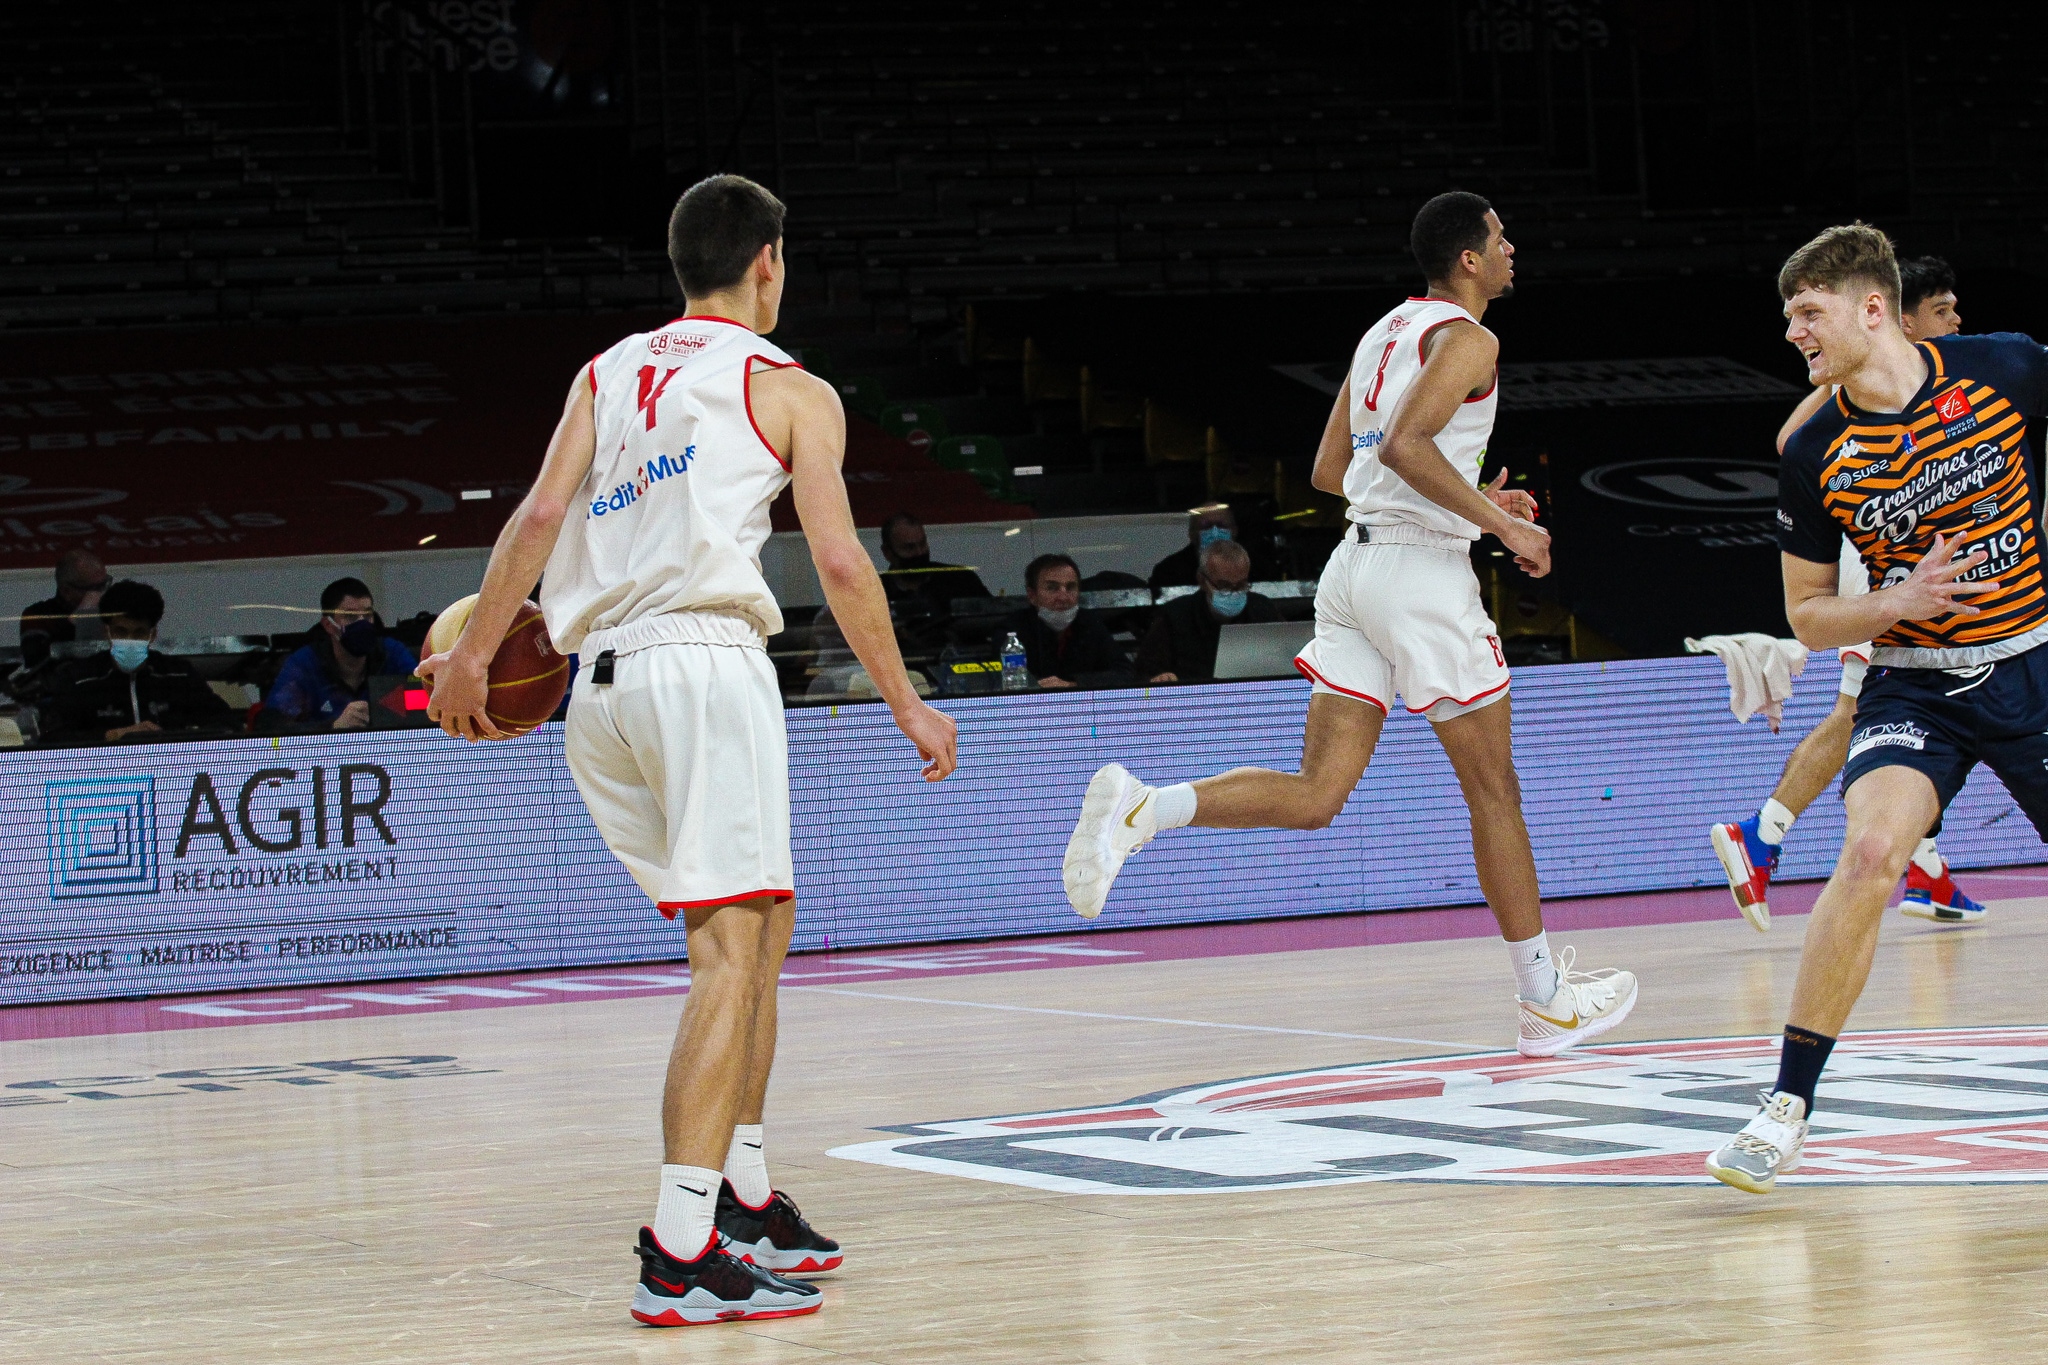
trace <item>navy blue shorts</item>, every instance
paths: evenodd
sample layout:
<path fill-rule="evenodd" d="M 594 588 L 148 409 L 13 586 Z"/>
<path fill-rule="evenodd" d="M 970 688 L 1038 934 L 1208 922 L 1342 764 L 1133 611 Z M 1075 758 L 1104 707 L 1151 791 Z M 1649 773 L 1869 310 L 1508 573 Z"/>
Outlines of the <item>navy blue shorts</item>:
<path fill-rule="evenodd" d="M 1872 666 L 1859 699 L 1848 759 L 1843 772 L 1843 791 L 1865 774 L 1883 766 L 1903 765 L 1924 773 L 1932 782 L 1944 811 L 1979 761 L 1990 767 L 2044 840 L 2048 842 L 2048 644 L 1985 666 L 1952 670 Z"/>

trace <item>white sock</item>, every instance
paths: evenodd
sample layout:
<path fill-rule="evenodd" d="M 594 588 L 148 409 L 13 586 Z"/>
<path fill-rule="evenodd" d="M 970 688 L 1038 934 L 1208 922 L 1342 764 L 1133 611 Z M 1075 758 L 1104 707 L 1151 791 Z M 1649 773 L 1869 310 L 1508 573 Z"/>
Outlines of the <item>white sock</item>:
<path fill-rule="evenodd" d="M 1939 878 L 1942 872 L 1942 858 L 1938 851 L 1935 838 L 1929 837 L 1920 841 L 1912 857 L 1911 861 L 1930 877 Z"/>
<path fill-rule="evenodd" d="M 1556 995 L 1560 979 L 1548 946 L 1546 932 L 1540 932 L 1532 938 L 1508 944 L 1521 999 L 1530 1003 L 1545 1004 Z"/>
<path fill-rule="evenodd" d="M 724 1176 L 731 1182 L 740 1201 L 751 1208 L 759 1208 L 767 1204 L 773 1193 L 765 1162 L 763 1125 L 736 1125 L 724 1169 Z"/>
<path fill-rule="evenodd" d="M 1798 817 L 1774 798 L 1768 798 L 1759 812 L 1758 829 L 1758 838 L 1766 844 L 1774 847 L 1780 845 Z"/>
<path fill-rule="evenodd" d="M 1157 789 L 1154 798 L 1154 811 L 1157 828 L 1168 829 L 1188 826 L 1195 817 L 1197 806 L 1197 794 L 1191 784 L 1182 783 Z"/>
<path fill-rule="evenodd" d="M 694 1260 L 709 1244 L 714 1233 L 716 1200 L 722 1175 L 719 1171 L 683 1165 L 664 1164 L 661 1169 L 661 1179 L 656 1211 L 652 1225 L 657 1240 L 670 1255 L 683 1260 Z"/>

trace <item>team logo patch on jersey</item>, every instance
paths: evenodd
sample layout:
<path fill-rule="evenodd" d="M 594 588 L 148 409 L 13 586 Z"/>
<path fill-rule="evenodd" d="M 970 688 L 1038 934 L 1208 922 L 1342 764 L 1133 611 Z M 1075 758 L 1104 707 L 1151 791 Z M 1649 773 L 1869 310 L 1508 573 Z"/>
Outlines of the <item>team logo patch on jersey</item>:
<path fill-rule="evenodd" d="M 1971 414 L 1972 408 L 1967 394 L 1960 385 L 1950 390 L 1935 401 L 1936 412 L 1944 423 L 1952 423 Z"/>
<path fill-rule="evenodd" d="M 674 354 L 691 355 L 708 344 L 710 338 L 700 335 L 661 332 L 649 337 L 648 350 L 653 355 Z"/>
<path fill-rule="evenodd" d="M 1538 1061 L 1503 1052 L 1338 1066 L 1208 1083 L 1090 1108 L 924 1123 L 893 1128 L 894 1138 L 835 1149 L 835 1157 L 1067 1193 L 1146 1194 L 1222 1192 L 1395 1180 L 1547 1184 L 1704 1184 L 1703 1156 L 1748 1122 L 1777 1073 L 1777 1037 L 1626 1043 Z M 1794 1184 L 2048 1182 L 2048 1027 L 1863 1032 L 1840 1040 L 1818 1092 L 1816 1116 Z"/>

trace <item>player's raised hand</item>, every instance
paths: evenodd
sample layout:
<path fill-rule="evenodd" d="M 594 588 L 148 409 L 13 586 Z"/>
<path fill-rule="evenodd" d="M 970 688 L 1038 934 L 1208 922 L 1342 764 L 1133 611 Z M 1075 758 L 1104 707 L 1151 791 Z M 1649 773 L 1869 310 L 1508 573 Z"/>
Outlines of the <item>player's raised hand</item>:
<path fill-rule="evenodd" d="M 1550 536 L 1546 530 L 1532 522 L 1518 519 L 1497 534 L 1513 555 L 1518 566 L 1532 578 L 1541 578 L 1550 572 Z"/>
<path fill-rule="evenodd" d="M 957 769 L 957 725 L 951 717 L 920 701 L 913 700 L 893 712 L 893 717 L 904 735 L 915 745 L 921 758 L 925 760 L 923 775 L 927 782 L 942 781 Z"/>
<path fill-rule="evenodd" d="M 1479 491 L 1514 518 L 1525 521 L 1534 521 L 1540 510 L 1537 502 L 1532 495 L 1525 490 L 1504 488 L 1509 472 L 1504 465 L 1497 473 L 1494 479 Z"/>
<path fill-rule="evenodd" d="M 1956 551 L 1963 543 L 1962 537 L 1951 540 L 1938 533 L 1930 547 L 1907 579 L 1884 592 L 1891 598 L 1890 606 L 1900 620 L 1925 620 L 1948 614 L 1973 615 L 1981 610 L 1960 599 L 1998 589 L 1999 582 L 1958 582 L 1958 577 L 1984 563 L 1988 556 L 1980 549 L 1957 558 Z"/>

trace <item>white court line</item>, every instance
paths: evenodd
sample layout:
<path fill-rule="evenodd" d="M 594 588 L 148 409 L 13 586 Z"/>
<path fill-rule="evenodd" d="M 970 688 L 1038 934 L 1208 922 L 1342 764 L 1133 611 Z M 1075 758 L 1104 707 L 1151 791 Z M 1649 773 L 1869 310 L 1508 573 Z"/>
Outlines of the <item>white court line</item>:
<path fill-rule="evenodd" d="M 1138 1022 L 1189 1027 L 1385 1042 L 1408 1045 L 1449 1048 L 1467 1052 L 1488 1050 L 1485 1045 L 1429 1039 L 1229 1023 L 1146 1016 L 1140 1016 L 938 998 L 919 997 L 832 987 L 802 986 L 784 987 L 785 991 L 823 993 L 892 1001 L 1127 1022 Z"/>

